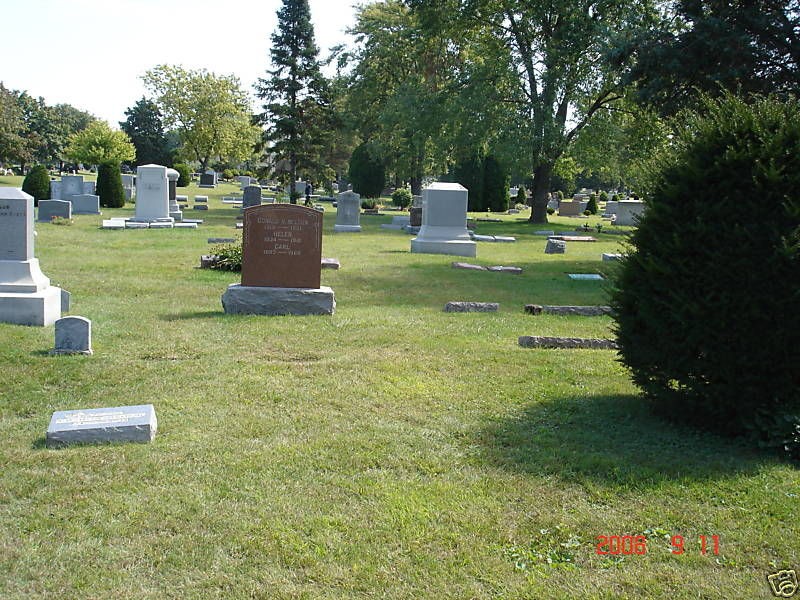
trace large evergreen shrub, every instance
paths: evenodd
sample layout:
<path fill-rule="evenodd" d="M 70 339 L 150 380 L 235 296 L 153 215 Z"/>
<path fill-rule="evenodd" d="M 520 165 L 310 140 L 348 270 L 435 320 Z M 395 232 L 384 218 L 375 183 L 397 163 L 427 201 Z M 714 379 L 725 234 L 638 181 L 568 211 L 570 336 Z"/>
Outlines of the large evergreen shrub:
<path fill-rule="evenodd" d="M 100 199 L 100 205 L 104 207 L 117 208 L 124 206 L 126 200 L 121 178 L 120 163 L 101 163 L 98 168 L 98 172 L 96 188 L 96 193 Z"/>
<path fill-rule="evenodd" d="M 508 209 L 509 201 L 509 196 L 510 174 L 493 155 L 487 155 L 483 162 L 483 170 L 484 196 L 487 207 L 494 212 L 504 212 Z"/>
<path fill-rule="evenodd" d="M 590 197 L 586 207 L 586 212 L 591 215 L 594 215 L 598 213 L 598 207 L 597 194 L 592 193 Z"/>
<path fill-rule="evenodd" d="M 49 173 L 46 167 L 42 165 L 35 165 L 24 178 L 22 186 L 23 191 L 34 197 L 34 206 L 38 206 L 38 200 L 46 200 L 50 198 L 50 180 Z"/>
<path fill-rule="evenodd" d="M 730 435 L 750 434 L 762 445 L 780 447 L 796 456 L 800 455 L 800 214 L 800 103 L 760 99 L 751 104 L 729 97 L 708 106 L 707 116 L 691 118 L 671 157 L 664 160 L 646 200 L 648 207 L 631 239 L 630 253 L 621 266 L 612 300 L 622 361 L 630 368 L 634 382 L 646 392 L 661 413 Z"/>
<path fill-rule="evenodd" d="M 489 206 L 484 194 L 484 171 L 483 166 L 484 156 L 480 150 L 459 160 L 453 168 L 452 179 L 464 187 L 468 190 L 468 210 L 474 212 L 485 212 Z"/>
<path fill-rule="evenodd" d="M 393 204 L 398 207 L 403 209 L 407 207 L 411 204 L 412 200 L 412 194 L 409 188 L 402 187 L 398 188 L 393 192 L 392 197 Z"/>
<path fill-rule="evenodd" d="M 348 175 L 353 187 L 353 191 L 365 197 L 376 198 L 380 196 L 385 183 L 385 169 L 383 163 L 374 153 L 373 149 L 366 143 L 355 148 L 350 160 Z"/>
<path fill-rule="evenodd" d="M 188 187 L 191 182 L 191 172 L 188 166 L 184 163 L 177 163 L 172 167 L 179 173 L 179 177 L 176 183 L 176 187 Z"/>

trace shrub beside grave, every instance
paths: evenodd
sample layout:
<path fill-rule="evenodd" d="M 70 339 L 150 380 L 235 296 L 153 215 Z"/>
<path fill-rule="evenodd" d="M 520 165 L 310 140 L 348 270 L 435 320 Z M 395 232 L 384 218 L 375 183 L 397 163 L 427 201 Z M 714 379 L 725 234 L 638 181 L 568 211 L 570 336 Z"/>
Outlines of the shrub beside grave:
<path fill-rule="evenodd" d="M 124 206 L 126 200 L 121 176 L 120 163 L 103 163 L 99 165 L 96 188 L 96 192 L 100 199 L 100 205 L 104 207 L 117 208 Z"/>
<path fill-rule="evenodd" d="M 191 172 L 187 164 L 182 163 L 178 163 L 173 166 L 174 170 L 175 170 L 179 173 L 179 177 L 177 181 L 177 187 L 189 187 L 191 180 Z"/>
<path fill-rule="evenodd" d="M 404 208 L 408 207 L 411 203 L 412 199 L 412 195 L 410 189 L 406 188 L 397 188 L 392 194 L 392 200 L 394 205 L 399 207 Z"/>
<path fill-rule="evenodd" d="M 598 213 L 598 207 L 597 196 L 596 194 L 592 194 L 587 204 L 586 210 L 584 214 L 590 215 L 594 215 Z"/>
<path fill-rule="evenodd" d="M 381 160 L 373 153 L 373 149 L 366 143 L 355 148 L 350 160 L 348 175 L 353 187 L 353 191 L 364 197 L 375 198 L 379 197 L 385 183 L 385 169 Z"/>
<path fill-rule="evenodd" d="M 622 361 L 630 368 L 635 383 L 652 399 L 659 413 L 729 435 L 748 435 L 761 446 L 778 448 L 800 458 L 800 285 L 800 103 L 761 99 L 750 105 L 730 96 L 707 107 L 708 116 L 691 118 L 670 157 L 664 157 L 648 198 L 648 208 L 631 239 L 631 248 L 623 261 L 612 300 Z"/>
<path fill-rule="evenodd" d="M 38 200 L 46 200 L 50 198 L 50 179 L 48 171 L 44 165 L 35 165 L 24 178 L 22 186 L 23 191 L 34 197 L 34 205 L 38 206 Z"/>

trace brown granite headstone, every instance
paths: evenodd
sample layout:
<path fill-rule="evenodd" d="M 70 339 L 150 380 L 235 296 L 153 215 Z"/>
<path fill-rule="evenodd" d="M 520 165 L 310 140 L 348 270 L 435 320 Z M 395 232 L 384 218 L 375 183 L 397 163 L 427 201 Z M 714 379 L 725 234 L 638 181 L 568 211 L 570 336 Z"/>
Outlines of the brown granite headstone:
<path fill-rule="evenodd" d="M 244 208 L 242 271 L 241 286 L 295 288 L 319 288 L 322 252 L 322 229 L 323 213 L 312 208 L 288 204 L 269 204 Z"/>

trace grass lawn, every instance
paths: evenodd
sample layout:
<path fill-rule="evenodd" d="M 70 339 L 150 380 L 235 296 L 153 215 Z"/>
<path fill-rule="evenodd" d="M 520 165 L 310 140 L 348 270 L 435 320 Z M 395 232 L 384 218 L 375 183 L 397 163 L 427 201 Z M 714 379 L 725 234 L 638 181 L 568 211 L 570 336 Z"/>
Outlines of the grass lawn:
<path fill-rule="evenodd" d="M 333 317 L 225 316 L 219 297 L 239 275 L 197 269 L 200 254 L 209 253 L 208 237 L 234 237 L 235 209 L 220 203 L 238 187 L 225 183 L 216 190 L 180 189 L 178 193 L 209 195 L 210 211 L 183 214 L 207 220 L 198 230 L 99 230 L 101 219 L 133 214 L 133 206 L 75 217 L 72 227 L 37 223 L 36 255 L 50 281 L 72 292 L 71 312 L 92 319 L 94 356 L 49 356 L 54 330 L 0 324 L 0 466 L 0 598 L 310 598 L 692 598 L 771 598 L 767 574 L 800 565 L 799 474 L 792 466 L 719 438 L 666 424 L 651 416 L 612 351 L 525 350 L 517 345 L 518 335 L 612 336 L 610 319 L 524 315 L 523 304 L 605 304 L 604 283 L 568 280 L 566 272 L 610 272 L 599 255 L 618 250 L 621 236 L 598 234 L 598 243 L 569 243 L 566 255 L 544 255 L 545 240 L 515 216 L 478 226 L 479 233 L 517 236 L 517 244 L 478 243 L 478 259 L 410 254 L 410 235 L 378 228 L 391 216 L 363 216 L 361 234 L 333 234 L 335 211 L 327 205 L 322 255 L 341 259 L 341 271 L 323 271 L 323 284 L 334 288 L 338 307 Z M 46 449 L 43 437 L 53 410 L 154 403 L 160 427 L 154 443 Z M 596 536 L 647 535 L 647 555 L 598 556 Z M 499 301 L 499 314 L 445 314 L 442 309 L 449 300 Z M 523 275 L 453 270 L 452 260 L 524 267 Z M 554 217 L 551 228 L 571 231 L 580 220 Z M 671 554 L 670 536 L 685 537 L 685 553 Z M 700 535 L 709 536 L 709 553 L 700 554 Z M 719 535 L 719 556 L 713 555 L 712 536 Z"/>

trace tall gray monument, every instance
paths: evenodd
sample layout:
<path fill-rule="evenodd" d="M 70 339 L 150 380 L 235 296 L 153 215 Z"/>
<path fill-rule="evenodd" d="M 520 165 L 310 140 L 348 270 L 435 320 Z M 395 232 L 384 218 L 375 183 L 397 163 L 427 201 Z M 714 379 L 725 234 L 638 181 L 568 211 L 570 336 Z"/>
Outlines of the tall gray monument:
<path fill-rule="evenodd" d="M 50 281 L 41 271 L 38 260 L 34 256 L 34 212 L 33 197 L 17 188 L 0 187 L 0 322 L 36 326 L 45 326 L 54 323 L 61 315 L 61 289 L 50 285 Z"/>

